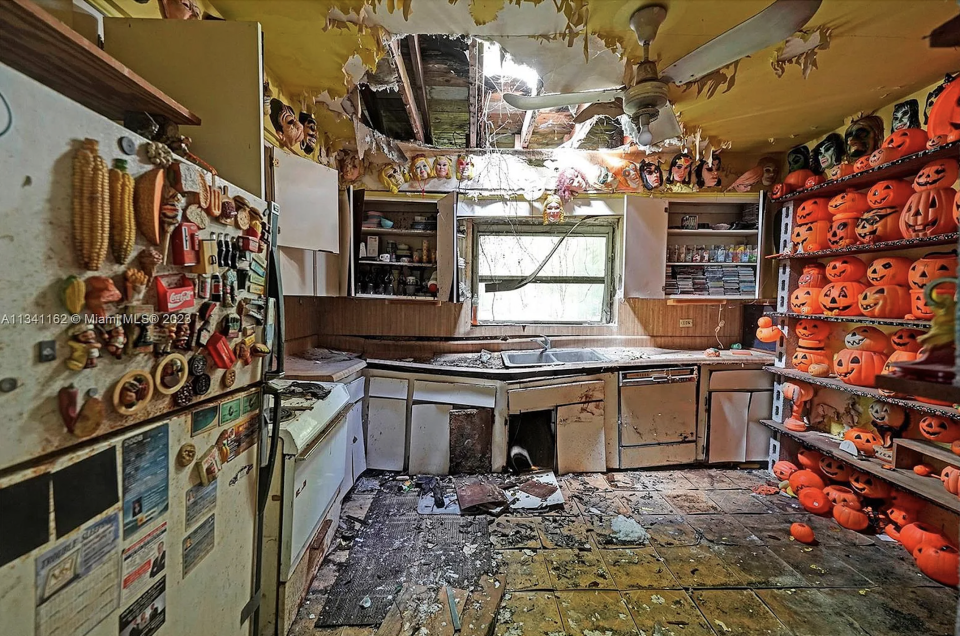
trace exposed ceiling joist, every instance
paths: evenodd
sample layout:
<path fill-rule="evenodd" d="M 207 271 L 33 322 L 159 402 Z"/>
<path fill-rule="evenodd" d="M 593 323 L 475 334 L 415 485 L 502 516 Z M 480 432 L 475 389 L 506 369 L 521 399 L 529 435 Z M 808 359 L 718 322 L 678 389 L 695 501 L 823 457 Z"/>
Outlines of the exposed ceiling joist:
<path fill-rule="evenodd" d="M 469 121 L 468 138 L 468 147 L 474 148 L 479 146 L 480 119 L 479 113 L 482 102 L 482 90 L 483 92 L 481 49 L 479 40 L 472 38 L 469 45 L 468 52 L 469 69 L 468 74 L 469 93 L 468 98 Z"/>
<path fill-rule="evenodd" d="M 520 135 L 520 148 L 527 148 L 529 144 L 530 138 L 533 132 L 535 122 L 539 111 L 533 110 L 525 111 L 525 114 Z"/>
<path fill-rule="evenodd" d="M 415 139 L 421 143 L 425 143 L 424 128 L 420 113 L 412 88 L 410 80 L 403 58 L 400 48 L 399 40 L 392 40 L 389 44 L 389 50 L 397 68 L 399 79 L 399 91 L 408 115 Z"/>
<path fill-rule="evenodd" d="M 424 139 L 426 143 L 432 144 L 433 140 L 427 91 L 424 78 L 422 55 L 421 54 L 419 36 L 415 34 L 407 37 L 409 48 L 413 78 L 417 88 L 417 93 L 420 99 L 419 105 L 424 129 Z"/>

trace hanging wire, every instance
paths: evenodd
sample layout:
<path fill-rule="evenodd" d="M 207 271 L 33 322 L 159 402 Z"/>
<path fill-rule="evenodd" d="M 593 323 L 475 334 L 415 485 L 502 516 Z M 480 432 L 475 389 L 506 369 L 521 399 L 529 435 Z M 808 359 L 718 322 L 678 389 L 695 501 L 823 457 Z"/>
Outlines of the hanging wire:
<path fill-rule="evenodd" d="M 13 116 L 12 109 L 4 95 L 0 92 L 0 101 L 2 101 L 5 110 L 7 114 L 7 123 L 5 127 L 0 131 L 0 137 L 2 137 L 10 131 L 12 127 L 13 121 Z"/>

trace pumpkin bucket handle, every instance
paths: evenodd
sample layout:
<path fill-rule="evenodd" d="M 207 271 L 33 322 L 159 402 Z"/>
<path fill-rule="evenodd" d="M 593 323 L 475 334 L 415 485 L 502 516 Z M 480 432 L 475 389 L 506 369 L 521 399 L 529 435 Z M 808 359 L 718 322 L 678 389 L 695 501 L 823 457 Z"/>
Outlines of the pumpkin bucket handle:
<path fill-rule="evenodd" d="M 944 304 L 936 301 L 933 296 L 933 290 L 938 286 L 944 284 L 952 284 L 956 285 L 958 283 L 958 279 L 954 277 L 944 277 L 932 281 L 925 286 L 924 290 L 924 294 L 927 305 L 932 308 L 936 308 L 940 309 L 944 308 Z"/>

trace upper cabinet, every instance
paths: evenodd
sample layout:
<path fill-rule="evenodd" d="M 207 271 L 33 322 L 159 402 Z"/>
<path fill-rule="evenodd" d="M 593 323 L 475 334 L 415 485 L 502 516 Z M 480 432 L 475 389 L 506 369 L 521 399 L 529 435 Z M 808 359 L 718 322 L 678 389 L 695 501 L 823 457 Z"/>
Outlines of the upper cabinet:
<path fill-rule="evenodd" d="M 280 209 L 280 231 L 277 242 L 279 246 L 328 252 L 336 254 L 340 253 L 340 227 L 338 181 L 337 171 L 314 162 L 279 150 L 273 150 L 273 175 L 274 197 Z"/>
<path fill-rule="evenodd" d="M 105 18 L 104 22 L 104 50 L 201 118 L 203 126 L 180 126 L 181 134 L 191 138 L 190 151 L 215 169 L 220 176 L 260 198 L 264 198 L 262 65 L 261 28 L 256 22 Z"/>
<path fill-rule="evenodd" d="M 666 235 L 668 220 L 666 200 L 647 197 L 627 196 L 623 235 L 624 239 L 624 249 L 623 297 L 628 298 L 663 298 Z"/>

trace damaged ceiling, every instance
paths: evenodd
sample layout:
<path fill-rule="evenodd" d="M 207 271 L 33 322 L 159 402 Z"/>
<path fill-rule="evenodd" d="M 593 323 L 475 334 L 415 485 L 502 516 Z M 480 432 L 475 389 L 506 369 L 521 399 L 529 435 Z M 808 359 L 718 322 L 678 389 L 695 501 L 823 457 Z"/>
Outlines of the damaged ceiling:
<path fill-rule="evenodd" d="M 216 9 L 227 19 L 258 20 L 264 28 L 266 65 L 289 93 L 341 98 L 370 70 L 378 71 L 367 78 L 373 85 L 387 74 L 389 81 L 359 89 L 367 124 L 391 137 L 448 147 L 481 146 L 550 148 L 578 142 L 584 131 L 576 131 L 569 108 L 538 111 L 531 118 L 501 102 L 500 91 L 517 88 L 510 78 L 485 77 L 477 56 L 483 50 L 464 35 L 498 43 L 518 61 L 538 70 L 542 94 L 622 85 L 625 58 L 637 60 L 641 50 L 628 24 L 630 15 L 645 2 L 507 0 L 388 0 L 373 7 L 358 0 L 211 0 Z M 873 110 L 929 85 L 960 67 L 956 49 L 930 49 L 924 37 L 956 13 L 956 0 L 826 0 L 806 28 L 811 31 L 825 25 L 832 30 L 829 47 L 817 52 L 816 67 L 805 80 L 800 66 L 787 65 L 780 78 L 774 68 L 776 46 L 741 60 L 732 86 L 671 87 L 670 96 L 688 133 L 699 128 L 714 141 L 729 141 L 737 151 L 782 150 L 835 129 L 854 113 Z M 662 68 L 768 6 L 771 0 L 667 0 L 667 18 L 650 50 Z M 578 143 L 581 148 L 616 147 L 623 134 L 615 120 L 603 119 Z M 370 58 L 386 33 L 397 34 L 379 62 Z M 399 57 L 408 82 L 396 81 Z"/>

